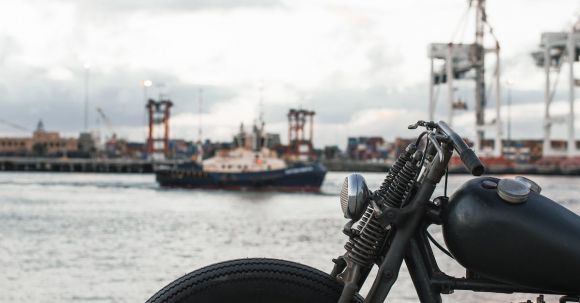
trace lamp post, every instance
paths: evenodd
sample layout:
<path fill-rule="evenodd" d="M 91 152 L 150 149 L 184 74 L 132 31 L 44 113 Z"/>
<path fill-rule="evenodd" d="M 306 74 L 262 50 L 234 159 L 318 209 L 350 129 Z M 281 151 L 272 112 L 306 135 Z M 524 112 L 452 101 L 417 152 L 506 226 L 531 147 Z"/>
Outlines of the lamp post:
<path fill-rule="evenodd" d="M 148 91 L 147 93 L 148 88 L 152 86 L 153 82 L 150 80 L 143 80 L 142 83 L 144 95 L 144 99 L 146 103 L 148 99 Z"/>
<path fill-rule="evenodd" d="M 90 63 L 86 62 L 83 67 L 84 67 L 84 126 L 85 132 L 88 132 L 89 110 L 89 79 Z"/>
<path fill-rule="evenodd" d="M 202 138 L 202 116 L 203 96 L 203 89 L 201 88 L 198 89 L 199 98 L 198 111 L 199 109 L 198 118 L 199 127 L 198 130 L 198 141 L 201 145 L 203 141 Z"/>
<path fill-rule="evenodd" d="M 512 92 L 512 85 L 515 83 L 510 79 L 509 78 L 506 82 L 506 86 L 508 90 L 507 105 L 508 116 L 507 119 L 507 143 L 508 149 L 511 153 L 512 142 L 511 144 L 511 103 L 512 95 L 511 90 Z"/>

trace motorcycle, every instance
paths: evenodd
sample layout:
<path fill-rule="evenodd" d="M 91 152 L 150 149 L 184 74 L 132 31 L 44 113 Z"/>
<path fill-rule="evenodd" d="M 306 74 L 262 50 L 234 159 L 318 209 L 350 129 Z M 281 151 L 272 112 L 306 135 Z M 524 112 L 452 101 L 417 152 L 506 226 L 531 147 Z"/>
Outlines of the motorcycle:
<path fill-rule="evenodd" d="M 346 252 L 333 260 L 334 267 L 330 275 L 307 266 L 283 260 L 267 259 L 241 259 L 216 264 L 191 272 L 166 286 L 146 302 L 153 303 L 193 302 L 198 303 L 247 302 L 307 303 L 345 303 L 354 302 L 377 303 L 384 302 L 397 278 L 404 260 L 421 303 L 441 303 L 441 294 L 450 294 L 457 290 L 468 290 L 481 292 L 542 294 L 537 298 L 537 303 L 543 303 L 543 294 L 561 295 L 560 302 L 580 302 L 580 217 L 559 204 L 542 195 L 540 186 L 526 177 L 507 178 L 481 177 L 485 169 L 480 160 L 457 133 L 444 122 L 417 121 L 409 129 L 424 129 L 396 160 L 379 189 L 371 192 L 360 174 L 352 174 L 345 178 L 340 194 L 341 207 L 347 222 L 343 231 L 348 237 L 345 247 Z M 468 172 L 477 177 L 463 184 L 451 197 L 447 196 L 448 165 L 454 152 L 458 154 Z M 446 274 L 439 269 L 432 248 L 432 244 L 467 269 L 465 276 L 458 278 Z M 378 272 L 365 299 L 358 293 L 376 264 Z M 441 225 L 446 247 L 438 243 L 428 232 L 428 226 Z M 436 187 L 443 179 L 445 195 L 431 199 Z"/>

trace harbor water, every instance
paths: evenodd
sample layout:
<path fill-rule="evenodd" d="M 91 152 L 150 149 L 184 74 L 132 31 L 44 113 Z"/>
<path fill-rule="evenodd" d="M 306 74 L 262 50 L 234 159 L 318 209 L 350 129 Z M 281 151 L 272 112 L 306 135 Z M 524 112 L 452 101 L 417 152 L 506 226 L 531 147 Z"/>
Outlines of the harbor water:
<path fill-rule="evenodd" d="M 0 302 L 143 302 L 160 288 L 181 275 L 205 265 L 234 258 L 255 257 L 283 258 L 307 264 L 328 272 L 332 267 L 331 259 L 343 253 L 346 238 L 341 231 L 344 222 L 338 200 L 339 187 L 346 173 L 328 173 L 321 194 L 177 190 L 158 188 L 153 175 L 38 173 L 0 173 Z M 534 176 L 534 180 L 544 187 L 543 193 L 580 214 L 580 179 L 572 177 L 550 177 Z M 517 302 L 534 299 L 533 295 L 486 294 L 459 291 L 443 297 L 444 302 Z M 412 283 L 404 268 L 389 297 L 389 302 L 418 302 Z M 441 269 L 456 276 L 464 276 L 463 269 L 443 254 L 436 252 Z M 385 174 L 365 173 L 370 188 L 377 188 Z M 450 176 L 450 193 L 469 176 Z M 441 241 L 440 228 L 434 226 L 430 231 Z"/>

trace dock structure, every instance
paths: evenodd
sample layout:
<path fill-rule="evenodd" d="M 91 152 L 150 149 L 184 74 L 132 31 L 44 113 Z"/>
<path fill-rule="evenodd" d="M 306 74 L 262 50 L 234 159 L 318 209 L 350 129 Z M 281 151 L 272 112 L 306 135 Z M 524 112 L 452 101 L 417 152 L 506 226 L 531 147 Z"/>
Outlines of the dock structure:
<path fill-rule="evenodd" d="M 545 156 L 563 156 L 572 157 L 580 155 L 575 143 L 575 111 L 574 107 L 576 86 L 580 85 L 580 80 L 575 78 L 574 69 L 575 63 L 579 61 L 580 33 L 580 20 L 573 25 L 569 31 L 559 32 L 546 32 L 541 34 L 540 50 L 532 53 L 536 65 L 543 68 L 545 73 L 544 110 L 544 141 L 543 148 Z M 567 65 L 568 75 L 568 112 L 562 115 L 555 115 L 551 113 L 551 109 L 557 86 L 560 73 L 564 65 Z M 563 124 L 566 126 L 567 138 L 567 145 L 566 150 L 555 150 L 551 144 L 552 138 L 552 126 L 556 124 Z M 551 75 L 555 73 L 555 79 L 551 80 Z"/>
<path fill-rule="evenodd" d="M 147 143 L 147 152 L 150 158 L 155 159 L 166 159 L 169 155 L 169 132 L 170 110 L 173 105 L 172 101 L 168 99 L 160 99 L 158 102 L 150 98 L 146 105 L 148 112 L 149 124 Z"/>
<path fill-rule="evenodd" d="M 439 85 L 446 84 L 447 94 L 447 122 L 453 126 L 453 117 L 456 111 L 468 109 L 466 100 L 456 100 L 454 82 L 461 80 L 474 80 L 475 88 L 474 104 L 475 112 L 475 133 L 474 148 L 478 154 L 499 157 L 502 153 L 502 127 L 500 110 L 501 106 L 500 57 L 500 47 L 491 27 L 487 21 L 485 9 L 485 0 L 476 0 L 474 7 L 476 18 L 475 39 L 473 43 L 456 43 L 452 41 L 447 43 L 433 43 L 429 45 L 428 54 L 431 63 L 429 99 L 429 120 L 435 120 L 436 107 L 438 92 L 435 88 Z M 494 54 L 496 59 L 496 65 L 493 73 L 494 83 L 495 118 L 487 122 L 484 115 L 487 102 L 485 78 L 485 54 Z M 494 140 L 494 145 L 491 151 L 485 149 L 482 143 L 485 139 L 485 133 L 495 133 Z M 487 28 L 494 39 L 493 47 L 484 47 L 484 33 Z M 442 65 L 435 67 L 435 61 L 443 61 Z M 470 1 L 470 10 L 472 5 Z"/>
<path fill-rule="evenodd" d="M 316 113 L 314 111 L 302 109 L 290 109 L 287 115 L 288 121 L 288 134 L 289 154 L 293 157 L 300 160 L 305 161 L 313 157 L 314 152 L 313 141 L 313 135 L 314 117 Z M 309 135 L 306 137 L 306 124 L 309 124 Z"/>
<path fill-rule="evenodd" d="M 173 160 L 169 161 L 165 160 L 160 161 L 142 160 L 114 159 L 82 159 L 42 158 L 14 157 L 0 157 L 0 171 L 19 171 L 42 172 L 83 172 L 106 173 L 153 173 L 156 166 L 163 165 L 176 165 L 181 162 Z"/>

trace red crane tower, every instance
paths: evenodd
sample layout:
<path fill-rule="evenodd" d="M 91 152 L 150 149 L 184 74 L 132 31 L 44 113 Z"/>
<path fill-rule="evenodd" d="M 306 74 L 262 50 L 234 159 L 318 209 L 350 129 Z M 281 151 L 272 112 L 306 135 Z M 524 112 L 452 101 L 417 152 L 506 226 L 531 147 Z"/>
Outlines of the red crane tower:
<path fill-rule="evenodd" d="M 168 99 L 156 101 L 150 98 L 145 106 L 148 110 L 149 124 L 149 129 L 147 143 L 147 152 L 149 157 L 158 158 L 164 158 L 169 156 L 169 131 L 170 109 L 174 104 Z"/>
<path fill-rule="evenodd" d="M 289 155 L 296 157 L 300 160 L 307 160 L 312 159 L 314 155 L 313 150 L 313 118 L 316 112 L 302 109 L 290 109 L 287 115 L 289 128 L 288 129 Z M 308 122 L 310 124 L 308 137 L 306 137 L 305 130 L 305 126 Z"/>

